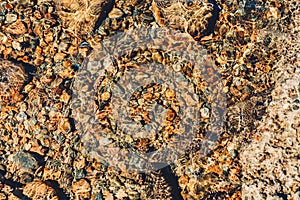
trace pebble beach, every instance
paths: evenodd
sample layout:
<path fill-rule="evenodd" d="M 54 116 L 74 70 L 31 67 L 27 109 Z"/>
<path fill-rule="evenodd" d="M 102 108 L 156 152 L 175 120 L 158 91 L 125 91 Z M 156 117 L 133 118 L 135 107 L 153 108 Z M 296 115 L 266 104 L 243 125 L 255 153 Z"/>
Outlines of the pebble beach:
<path fill-rule="evenodd" d="M 300 200 L 300 1 L 258 0 L 45 0 L 0 0 L 0 200 L 26 199 L 81 200 L 87 199 L 98 200 L 218 200 Z"/>

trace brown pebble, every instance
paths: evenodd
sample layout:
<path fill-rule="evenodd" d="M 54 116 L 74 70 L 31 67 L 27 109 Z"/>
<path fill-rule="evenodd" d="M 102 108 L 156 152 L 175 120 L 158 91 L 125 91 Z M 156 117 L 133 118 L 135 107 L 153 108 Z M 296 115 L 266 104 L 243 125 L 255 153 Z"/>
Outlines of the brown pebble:
<path fill-rule="evenodd" d="M 0 59 L 0 104 L 7 103 L 14 103 L 19 102 L 22 98 L 23 97 L 20 93 L 23 87 L 23 85 L 27 78 L 27 76 L 22 66 L 21 66 L 10 61 Z"/>
<path fill-rule="evenodd" d="M 25 27 L 24 23 L 19 20 L 15 22 L 10 25 L 6 28 L 6 32 L 11 33 L 9 34 L 21 35 L 26 33 L 27 31 L 26 27 Z"/>
<path fill-rule="evenodd" d="M 146 100 L 150 100 L 152 98 L 152 94 L 151 93 L 147 93 L 143 95 L 143 98 Z"/>
<path fill-rule="evenodd" d="M 57 53 L 54 57 L 54 62 L 59 62 L 63 60 L 65 58 L 66 54 L 64 53 Z"/>
<path fill-rule="evenodd" d="M 49 43 L 48 44 L 52 42 L 53 40 L 53 32 L 47 32 L 49 33 L 45 34 L 45 42 Z"/>
<path fill-rule="evenodd" d="M 60 100 L 64 102 L 65 103 L 66 103 L 70 100 L 71 96 L 64 90 L 61 95 L 60 98 Z"/>
<path fill-rule="evenodd" d="M 34 64 L 37 66 L 41 65 L 44 61 L 44 57 L 42 56 L 36 56 L 38 57 L 34 60 Z"/>
<path fill-rule="evenodd" d="M 64 133 L 66 133 L 70 131 L 71 130 L 71 126 L 69 121 L 66 117 L 66 119 L 62 119 L 59 123 L 58 126 L 58 130 Z"/>
<path fill-rule="evenodd" d="M 71 45 L 68 49 L 68 53 L 71 55 L 75 55 L 78 54 L 78 48 L 75 46 Z"/>
<path fill-rule="evenodd" d="M 91 189 L 90 184 L 84 179 L 82 179 L 78 181 L 73 181 L 72 186 L 72 191 L 75 193 L 76 197 L 81 199 L 82 198 L 88 198 L 90 197 L 90 193 Z"/>
<path fill-rule="evenodd" d="M 122 10 L 118 8 L 113 8 L 112 10 L 108 15 L 109 18 L 114 18 L 112 19 L 116 18 L 119 18 L 123 16 L 124 14 Z"/>
<path fill-rule="evenodd" d="M 175 94 L 173 90 L 169 89 L 166 91 L 166 97 L 169 99 L 173 99 L 175 96 Z"/>
<path fill-rule="evenodd" d="M 12 48 L 10 46 L 9 48 L 5 48 L 5 50 L 3 52 L 4 58 L 7 59 L 8 58 L 8 54 L 9 56 L 12 52 Z"/>
<path fill-rule="evenodd" d="M 109 100 L 110 96 L 111 96 L 109 92 L 105 92 L 101 94 L 101 100 L 105 101 Z"/>
<path fill-rule="evenodd" d="M 28 183 L 27 183 L 23 189 L 23 194 L 34 200 L 46 199 L 53 200 L 57 200 L 59 199 L 56 194 L 56 191 L 51 187 L 39 180 L 35 180 L 35 181 Z"/>

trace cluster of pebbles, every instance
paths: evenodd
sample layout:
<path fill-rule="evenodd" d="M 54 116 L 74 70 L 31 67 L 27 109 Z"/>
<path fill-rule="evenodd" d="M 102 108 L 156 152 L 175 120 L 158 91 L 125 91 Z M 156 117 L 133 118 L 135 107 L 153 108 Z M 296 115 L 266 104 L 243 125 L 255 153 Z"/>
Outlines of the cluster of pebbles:
<path fill-rule="evenodd" d="M 299 73 L 299 12 L 300 6 L 297 1 L 225 0 L 207 1 L 115 0 L 88 1 L 84 0 L 44 0 L 40 1 L 30 0 L 18 1 L 14 0 L 0 1 L 0 183 L 0 199 L 188 199 L 238 199 L 254 197 L 264 199 L 299 199 L 299 122 L 299 77 L 292 74 Z M 85 64 L 81 65 L 91 52 L 95 52 L 101 42 L 121 32 L 127 32 L 134 29 L 145 30 L 152 27 L 160 27 L 181 32 L 194 41 L 196 49 L 201 45 L 214 62 L 214 75 L 219 74 L 227 108 L 223 116 L 224 126 L 220 129 L 212 151 L 203 156 L 199 143 L 207 136 L 204 131 L 210 123 L 206 116 L 201 120 L 198 132 L 186 153 L 165 168 L 150 172 L 129 171 L 125 166 L 112 166 L 90 153 L 86 147 L 82 133 L 76 125 L 73 114 L 85 108 L 76 108 L 72 98 L 77 91 L 84 92 L 86 88 L 80 88 L 80 84 L 73 84 Z M 140 152 L 147 152 L 170 143 L 172 136 L 176 135 L 171 127 L 176 128 L 176 101 L 174 101 L 174 91 L 161 88 L 155 84 L 146 86 L 135 93 L 130 101 L 130 112 L 133 118 L 140 123 L 146 123 L 154 119 L 149 116 L 148 104 L 142 100 L 158 101 L 154 94 L 161 95 L 161 100 L 170 99 L 162 106 L 173 107 L 165 117 L 167 126 L 164 138 L 132 138 L 125 134 L 106 132 L 117 145 L 132 148 Z M 173 67 L 172 56 L 157 49 L 143 50 L 122 55 L 113 67 L 127 66 L 119 71 L 125 74 L 126 68 L 137 67 L 146 62 L 155 62 Z M 115 79 L 111 78 L 104 84 L 102 79 L 96 89 L 95 100 L 87 103 L 97 108 L 97 120 L 102 125 L 107 126 L 110 113 L 110 105 L 113 94 L 107 83 Z M 201 83 L 193 83 L 194 74 L 189 70 L 189 62 L 179 68 L 186 78 L 201 95 L 205 88 Z M 211 106 L 200 111 L 203 116 L 213 114 Z M 199 101 L 199 111 L 208 100 L 210 95 L 204 96 L 203 102 Z M 293 47 L 282 48 L 285 41 Z M 189 48 L 183 49 L 179 46 L 188 56 Z M 213 77 L 204 81 L 214 82 Z M 288 66 L 288 71 L 284 73 L 284 66 Z M 268 171 L 269 165 L 281 167 L 273 167 Z M 187 99 L 193 103 L 188 94 Z M 282 94 L 285 100 L 280 101 Z M 165 46 L 167 41 L 161 41 Z M 247 155 L 253 155 L 249 160 Z"/>

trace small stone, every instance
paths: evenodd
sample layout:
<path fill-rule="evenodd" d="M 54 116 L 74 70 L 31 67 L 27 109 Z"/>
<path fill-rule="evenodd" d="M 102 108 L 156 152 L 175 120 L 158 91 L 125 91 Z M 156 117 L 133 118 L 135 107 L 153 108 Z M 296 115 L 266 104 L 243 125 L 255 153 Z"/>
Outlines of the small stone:
<path fill-rule="evenodd" d="M 13 157 L 14 164 L 20 169 L 22 169 L 28 171 L 32 171 L 38 167 L 38 164 L 36 160 L 31 154 L 27 153 L 21 151 L 21 152 L 16 153 Z"/>
<path fill-rule="evenodd" d="M 11 34 L 20 35 L 22 35 L 26 33 L 27 31 L 26 27 L 25 27 L 24 23 L 18 20 L 18 21 L 15 22 L 8 26 L 5 30 L 7 32 Z"/>
<path fill-rule="evenodd" d="M 6 15 L 6 19 L 5 23 L 9 24 L 15 22 L 17 19 L 17 15 L 15 14 L 11 13 Z"/>
<path fill-rule="evenodd" d="M 44 57 L 40 55 L 38 55 L 34 61 L 34 64 L 37 66 L 41 65 L 44 61 Z"/>
<path fill-rule="evenodd" d="M 82 169 L 77 170 L 79 169 L 75 169 L 74 176 L 75 179 L 81 179 L 85 177 L 86 175 L 84 170 Z"/>
<path fill-rule="evenodd" d="M 113 18 L 119 18 L 123 16 L 124 15 L 123 11 L 118 8 L 113 8 L 111 12 L 108 14 L 109 18 L 115 19 Z"/>
<path fill-rule="evenodd" d="M 66 54 L 64 53 L 57 53 L 54 57 L 54 62 L 59 62 L 63 60 L 65 58 Z"/>
<path fill-rule="evenodd" d="M 78 48 L 75 46 L 71 45 L 68 49 L 68 53 L 71 55 L 75 55 L 78 54 Z"/>
<path fill-rule="evenodd" d="M 201 117 L 205 118 L 209 118 L 210 112 L 208 108 L 204 107 L 205 108 L 201 108 L 200 111 Z"/>
<path fill-rule="evenodd" d="M 12 49 L 10 46 L 9 48 L 5 48 L 3 52 L 4 58 L 7 59 L 10 54 L 11 56 L 12 50 Z"/>
<path fill-rule="evenodd" d="M 144 101 L 145 100 L 150 100 L 152 98 L 152 94 L 150 93 L 145 93 L 147 94 L 143 94 Z"/>
<path fill-rule="evenodd" d="M 86 160 L 85 159 L 83 156 L 81 156 L 75 160 L 74 163 L 74 167 L 77 169 L 81 169 L 85 167 Z"/>
<path fill-rule="evenodd" d="M 119 189 L 116 194 L 116 197 L 119 199 L 123 199 L 129 196 L 127 194 L 123 189 Z"/>
<path fill-rule="evenodd" d="M 49 43 L 48 44 L 52 42 L 53 40 L 53 34 L 55 33 L 51 32 L 48 32 L 45 36 L 45 42 Z"/>
<path fill-rule="evenodd" d="M 292 106 L 293 110 L 298 110 L 299 108 L 299 106 L 298 105 L 294 105 Z"/>
<path fill-rule="evenodd" d="M 271 17 L 277 19 L 280 17 L 280 12 L 278 8 L 274 7 L 270 7 L 269 10 L 269 12 L 267 14 L 268 17 Z"/>
<path fill-rule="evenodd" d="M 241 84 L 242 84 L 240 80 L 237 80 L 235 83 L 236 86 L 241 86 Z"/>
<path fill-rule="evenodd" d="M 34 200 L 43 199 L 56 200 L 60 199 L 57 196 L 56 191 L 51 187 L 39 180 L 35 180 L 35 181 L 28 183 L 27 183 L 23 189 L 23 194 Z"/>
<path fill-rule="evenodd" d="M 152 59 L 160 63 L 162 63 L 163 59 L 162 55 L 159 53 L 153 53 L 152 55 Z"/>
<path fill-rule="evenodd" d="M 238 153 L 238 151 L 234 149 L 231 149 L 229 152 L 230 156 L 233 158 L 237 157 Z"/>
<path fill-rule="evenodd" d="M 64 133 L 66 133 L 70 131 L 71 130 L 71 126 L 69 121 L 66 117 L 65 119 L 63 119 L 59 122 L 58 129 L 60 131 Z"/>
<path fill-rule="evenodd" d="M 27 76 L 23 67 L 13 62 L 6 60 L 0 59 L 0 104 L 7 103 L 16 103 L 22 100 L 22 94 L 20 94 L 20 93 L 27 78 Z"/>
<path fill-rule="evenodd" d="M 229 91 L 229 87 L 227 86 L 226 85 L 223 89 L 224 94 L 225 93 L 228 93 Z"/>
<path fill-rule="evenodd" d="M 61 95 L 60 98 L 60 100 L 64 102 L 65 103 L 66 103 L 70 100 L 71 96 L 64 90 Z"/>
<path fill-rule="evenodd" d="M 20 112 L 25 112 L 26 111 L 28 107 L 27 108 L 27 103 L 25 102 L 21 102 L 20 106 L 20 110 L 19 108 Z"/>
<path fill-rule="evenodd" d="M 66 51 L 68 47 L 68 43 L 64 42 L 61 42 L 58 47 L 58 50 L 61 51 Z"/>
<path fill-rule="evenodd" d="M 72 191 L 75 193 L 76 197 L 81 199 L 82 198 L 90 198 L 90 193 L 91 189 L 90 184 L 84 179 L 82 179 L 78 181 L 73 181 L 72 186 Z"/>
<path fill-rule="evenodd" d="M 27 116 L 25 112 L 21 112 L 17 115 L 16 119 L 21 122 L 27 119 Z"/>
<path fill-rule="evenodd" d="M 175 97 L 175 95 L 174 90 L 168 89 L 166 92 L 166 97 L 169 99 L 171 99 Z"/>
<path fill-rule="evenodd" d="M 109 92 L 103 92 L 105 93 L 101 94 L 101 98 L 104 102 L 105 101 L 109 100 L 110 96 L 111 96 Z"/>

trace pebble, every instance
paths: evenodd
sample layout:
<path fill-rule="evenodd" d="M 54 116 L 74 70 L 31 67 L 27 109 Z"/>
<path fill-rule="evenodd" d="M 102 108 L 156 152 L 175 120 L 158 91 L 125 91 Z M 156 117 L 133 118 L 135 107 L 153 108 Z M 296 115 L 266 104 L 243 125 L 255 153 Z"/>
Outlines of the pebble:
<path fill-rule="evenodd" d="M 78 198 L 81 199 L 86 198 L 90 198 L 90 194 L 91 188 L 89 183 L 84 179 L 80 179 L 79 181 L 74 180 L 72 183 L 72 190 L 75 194 L 77 199 Z"/>
<path fill-rule="evenodd" d="M 20 102 L 23 96 L 24 95 L 20 94 L 20 93 L 23 87 L 24 82 L 26 81 L 28 76 L 27 75 L 24 70 L 23 66 L 7 60 L 0 59 L 0 104 L 5 104 Z"/>
<path fill-rule="evenodd" d="M 202 117 L 207 119 L 208 117 L 209 119 L 210 113 L 210 112 L 208 108 L 204 107 L 200 109 L 201 118 Z"/>
<path fill-rule="evenodd" d="M 174 90 L 170 89 L 169 88 L 166 92 L 166 97 L 169 99 L 173 99 L 175 97 L 175 93 Z"/>
<path fill-rule="evenodd" d="M 25 112 L 21 112 L 17 115 L 16 119 L 21 122 L 27 119 L 27 116 Z"/>
<path fill-rule="evenodd" d="M 55 200 L 59 200 L 55 190 L 50 186 L 49 186 L 40 180 L 35 180 L 32 182 L 27 183 L 23 189 L 23 194 L 30 198 L 34 200 L 44 199 Z"/>
<path fill-rule="evenodd" d="M 6 27 L 5 30 L 6 32 L 11 34 L 18 35 L 22 35 L 26 33 L 27 31 L 27 30 L 23 22 L 19 20 L 15 22 Z"/>
<path fill-rule="evenodd" d="M 122 17 L 124 14 L 122 10 L 118 8 L 116 8 L 116 7 L 111 10 L 111 11 L 108 15 L 108 17 L 113 19 Z"/>
<path fill-rule="evenodd" d="M 59 53 L 55 54 L 54 58 L 54 62 L 60 62 L 65 58 L 66 54 L 64 53 Z"/>
<path fill-rule="evenodd" d="M 17 20 L 18 16 L 15 14 L 9 13 L 11 14 L 7 14 L 6 17 L 5 23 L 9 24 L 15 22 Z"/>
<path fill-rule="evenodd" d="M 17 50 L 20 51 L 21 49 L 22 48 L 20 43 L 16 41 L 13 41 L 12 43 L 12 47 Z"/>
<path fill-rule="evenodd" d="M 13 157 L 14 165 L 15 163 L 18 168 L 28 171 L 32 171 L 38 167 L 38 165 L 37 161 L 31 154 L 27 153 L 21 151 L 21 152 L 16 153 Z"/>
<path fill-rule="evenodd" d="M 109 92 L 105 92 L 101 94 L 101 99 L 104 101 L 106 101 L 110 99 L 111 95 Z"/>

